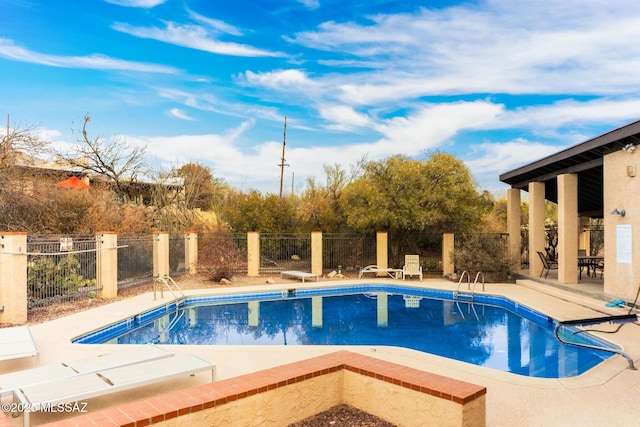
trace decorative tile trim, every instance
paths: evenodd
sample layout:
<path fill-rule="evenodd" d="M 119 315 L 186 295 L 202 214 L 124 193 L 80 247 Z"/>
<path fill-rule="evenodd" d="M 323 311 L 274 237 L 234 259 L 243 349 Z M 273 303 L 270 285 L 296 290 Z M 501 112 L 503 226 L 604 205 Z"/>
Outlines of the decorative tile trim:
<path fill-rule="evenodd" d="M 485 387 L 427 372 L 343 350 L 325 355 L 207 384 L 197 386 L 130 403 L 65 420 L 47 424 L 50 427 L 81 426 L 114 426 L 139 427 L 149 425 L 224 404 L 250 396 L 342 370 L 346 370 L 406 388 L 460 404 L 467 404 L 485 395 L 487 391 Z M 0 427 L 4 426 L 0 415 Z"/>

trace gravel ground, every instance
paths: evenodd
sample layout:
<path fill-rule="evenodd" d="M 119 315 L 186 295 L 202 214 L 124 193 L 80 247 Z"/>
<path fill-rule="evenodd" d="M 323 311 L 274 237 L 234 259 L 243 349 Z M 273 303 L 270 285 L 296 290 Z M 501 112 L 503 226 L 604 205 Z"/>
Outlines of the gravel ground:
<path fill-rule="evenodd" d="M 327 426 L 346 427 L 395 427 L 395 425 L 377 417 L 365 412 L 347 405 L 339 405 L 329 410 L 316 415 L 300 422 L 292 424 L 288 427 L 323 427 Z"/>

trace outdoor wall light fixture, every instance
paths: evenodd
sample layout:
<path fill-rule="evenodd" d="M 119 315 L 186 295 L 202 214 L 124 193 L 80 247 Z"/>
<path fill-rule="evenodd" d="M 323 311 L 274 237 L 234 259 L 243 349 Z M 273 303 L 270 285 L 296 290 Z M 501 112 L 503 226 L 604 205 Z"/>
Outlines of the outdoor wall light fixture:
<path fill-rule="evenodd" d="M 632 153 L 635 151 L 636 147 L 633 143 L 628 143 L 621 149 L 630 153 Z"/>
<path fill-rule="evenodd" d="M 621 215 L 619 216 L 623 217 L 627 214 L 626 213 L 624 209 L 620 210 L 619 210 L 616 208 L 611 212 L 611 215 Z"/>

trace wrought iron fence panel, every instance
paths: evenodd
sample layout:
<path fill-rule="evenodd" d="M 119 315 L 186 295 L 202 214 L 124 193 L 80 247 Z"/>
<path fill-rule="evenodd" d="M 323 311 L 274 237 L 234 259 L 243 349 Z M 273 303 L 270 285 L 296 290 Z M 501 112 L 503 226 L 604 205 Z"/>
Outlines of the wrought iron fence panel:
<path fill-rule="evenodd" d="M 336 233 L 327 233 L 323 235 L 323 269 L 331 271 L 333 270 L 343 272 L 357 271 L 364 266 L 376 264 L 376 237 L 371 235 L 346 234 Z"/>
<path fill-rule="evenodd" d="M 476 265 L 477 269 L 475 272 L 481 271 L 484 273 L 491 273 L 501 269 L 508 270 L 511 263 L 509 253 L 509 237 L 508 233 L 476 233 L 465 235 L 455 235 L 454 240 L 456 251 L 465 248 L 466 240 L 472 238 L 480 242 L 472 247 L 476 250 L 486 250 L 491 252 L 487 254 L 478 254 L 478 259 L 484 259 L 490 265 Z M 490 255 L 487 259 L 486 255 Z"/>
<path fill-rule="evenodd" d="M 411 235 L 404 238 L 391 234 L 389 236 L 389 243 L 388 258 L 390 267 L 401 268 L 404 264 L 404 259 L 405 255 L 419 255 L 421 265 L 423 269 L 423 275 L 427 276 L 440 277 L 442 274 L 442 234 L 420 233 L 421 234 Z"/>
<path fill-rule="evenodd" d="M 169 235 L 169 259 L 170 275 L 177 275 L 185 273 L 187 269 L 185 263 L 185 241 L 184 234 L 176 234 L 178 233 Z"/>
<path fill-rule="evenodd" d="M 118 288 L 122 288 L 148 280 L 153 280 L 153 235 L 147 234 L 118 234 L 118 261 L 117 276 Z"/>
<path fill-rule="evenodd" d="M 247 233 L 235 233 L 213 232 L 211 233 L 201 233 L 198 237 L 198 271 L 202 272 L 217 281 L 219 276 L 228 278 L 233 275 L 247 275 Z"/>
<path fill-rule="evenodd" d="M 271 233 L 260 235 L 260 274 L 276 273 L 288 270 L 311 271 L 311 238 L 309 233 Z"/>
<path fill-rule="evenodd" d="M 95 235 L 27 235 L 27 285 L 28 307 L 42 306 L 61 301 L 85 298 L 99 290 L 96 283 L 96 240 Z"/>

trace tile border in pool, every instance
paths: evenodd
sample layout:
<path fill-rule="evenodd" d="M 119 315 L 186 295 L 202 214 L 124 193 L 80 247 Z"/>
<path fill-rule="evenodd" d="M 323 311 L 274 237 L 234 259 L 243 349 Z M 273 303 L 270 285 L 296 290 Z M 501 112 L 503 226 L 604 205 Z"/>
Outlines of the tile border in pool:
<path fill-rule="evenodd" d="M 276 300 L 317 296 L 328 296 L 355 293 L 363 293 L 386 292 L 390 294 L 408 294 L 428 298 L 432 298 L 455 301 L 454 291 L 392 284 L 359 284 L 357 285 L 314 287 L 297 288 L 293 287 L 285 287 L 272 291 L 265 291 L 230 293 L 211 295 L 188 296 L 183 300 L 176 300 L 139 313 L 135 315 L 73 338 L 71 342 L 75 344 L 94 344 L 103 343 L 150 321 L 172 312 L 182 307 L 200 305 L 258 300 Z M 487 294 L 474 294 L 472 299 L 470 293 L 464 293 L 464 299 L 458 301 L 465 303 L 478 303 L 497 306 L 515 313 L 533 322 L 546 327 L 555 324 L 557 320 L 504 296 Z M 582 336 L 589 343 L 600 346 L 619 348 L 613 344 L 597 337 L 588 334 Z"/>

